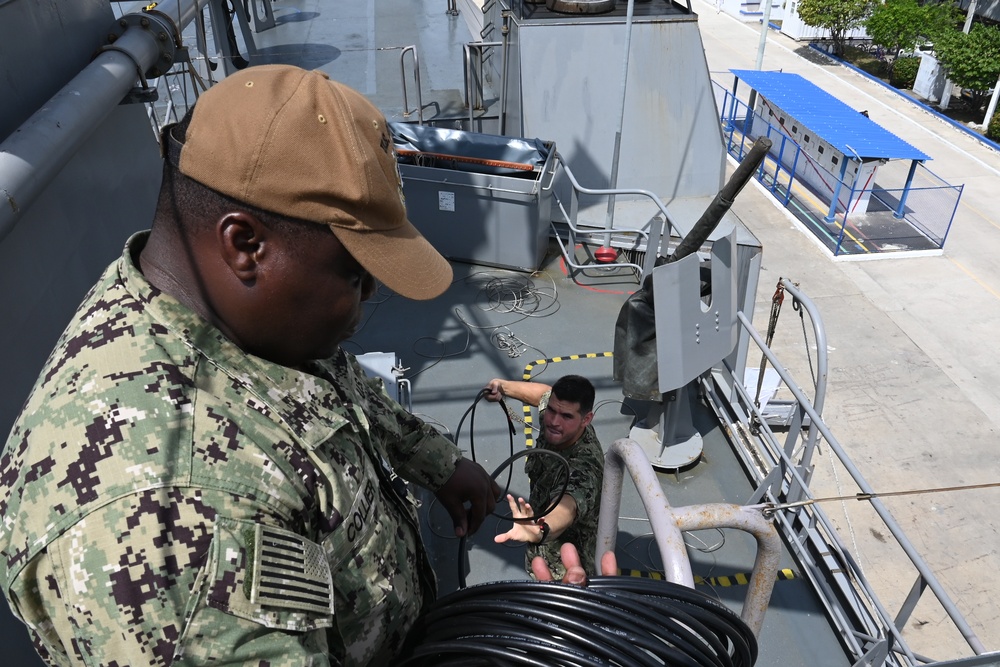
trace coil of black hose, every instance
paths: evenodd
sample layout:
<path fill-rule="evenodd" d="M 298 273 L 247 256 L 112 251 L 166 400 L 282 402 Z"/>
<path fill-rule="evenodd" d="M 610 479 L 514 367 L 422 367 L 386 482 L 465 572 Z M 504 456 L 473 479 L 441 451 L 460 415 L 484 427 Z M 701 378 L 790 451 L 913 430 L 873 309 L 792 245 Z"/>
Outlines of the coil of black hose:
<path fill-rule="evenodd" d="M 537 665 L 568 666 L 615 665 L 623 667 L 649 667 L 659 665 L 734 667 L 750 667 L 756 662 L 758 646 L 753 633 L 733 611 L 696 590 L 665 581 L 627 577 L 595 577 L 585 587 L 533 581 L 513 581 L 479 584 L 442 597 L 427 609 L 414 626 L 402 664 L 407 667 L 459 665 Z"/>

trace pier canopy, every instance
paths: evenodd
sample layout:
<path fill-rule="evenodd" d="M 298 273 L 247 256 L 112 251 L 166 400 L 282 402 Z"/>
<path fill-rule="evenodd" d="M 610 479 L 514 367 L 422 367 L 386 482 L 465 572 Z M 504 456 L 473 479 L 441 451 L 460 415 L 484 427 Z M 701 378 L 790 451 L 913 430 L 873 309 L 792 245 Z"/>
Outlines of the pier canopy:
<path fill-rule="evenodd" d="M 928 161 L 930 157 L 829 93 L 798 74 L 770 71 L 732 69 L 729 71 L 779 108 L 809 128 L 813 132 L 845 155 L 855 155 L 864 160 L 901 160 Z"/>

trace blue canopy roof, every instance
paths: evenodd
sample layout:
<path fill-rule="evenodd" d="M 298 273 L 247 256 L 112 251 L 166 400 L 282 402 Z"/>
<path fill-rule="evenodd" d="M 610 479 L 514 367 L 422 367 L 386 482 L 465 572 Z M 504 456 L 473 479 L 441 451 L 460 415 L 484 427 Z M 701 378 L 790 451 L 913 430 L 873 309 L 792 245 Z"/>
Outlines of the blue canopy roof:
<path fill-rule="evenodd" d="M 732 73 L 815 134 L 846 155 L 858 154 L 861 158 L 878 159 L 905 159 L 922 161 L 932 159 L 908 143 L 801 76 L 794 73 L 730 69 Z"/>

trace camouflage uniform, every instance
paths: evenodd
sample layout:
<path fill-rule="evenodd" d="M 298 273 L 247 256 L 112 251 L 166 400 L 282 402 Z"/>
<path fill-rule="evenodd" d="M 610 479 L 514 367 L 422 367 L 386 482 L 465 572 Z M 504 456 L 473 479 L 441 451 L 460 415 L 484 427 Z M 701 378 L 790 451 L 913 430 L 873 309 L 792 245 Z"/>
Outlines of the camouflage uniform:
<path fill-rule="evenodd" d="M 414 501 L 394 473 L 435 490 L 449 478 L 460 456 L 459 449 L 387 397 L 380 382 L 366 378 L 354 359 L 345 352 L 300 372 L 245 354 L 215 328 L 147 282 L 136 266 L 146 235 L 136 235 L 87 296 L 45 366 L 0 458 L 0 581 L 15 613 L 29 626 L 39 653 L 52 665 L 250 664 L 270 667 L 339 664 L 387 664 L 423 604 L 435 597 L 435 580 L 419 538 Z"/>
<path fill-rule="evenodd" d="M 578 441 L 567 449 L 557 451 L 569 463 L 570 479 L 565 493 L 573 497 L 577 505 L 577 517 L 573 525 L 556 538 L 549 538 L 544 544 L 529 544 L 526 553 L 526 568 L 530 574 L 530 562 L 536 556 L 543 556 L 555 578 L 560 578 L 566 573 L 560 557 L 561 545 L 568 542 L 576 545 L 583 566 L 590 575 L 596 574 L 595 559 L 597 526 L 599 515 L 603 478 L 604 452 L 592 425 L 588 425 Z M 551 456 L 531 456 L 526 460 L 525 469 L 530 481 L 530 495 L 529 502 L 535 511 L 542 511 L 562 489 L 565 467 Z M 536 448 L 552 450 L 543 433 L 536 441 Z M 539 405 L 540 414 L 546 409 L 551 392 L 542 395 Z"/>

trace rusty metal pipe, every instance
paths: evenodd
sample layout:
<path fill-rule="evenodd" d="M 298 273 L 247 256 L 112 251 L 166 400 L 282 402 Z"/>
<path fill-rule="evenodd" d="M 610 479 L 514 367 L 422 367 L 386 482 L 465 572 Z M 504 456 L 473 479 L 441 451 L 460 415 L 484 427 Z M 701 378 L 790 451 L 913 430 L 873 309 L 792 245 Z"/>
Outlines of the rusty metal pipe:
<path fill-rule="evenodd" d="M 661 552 L 666 580 L 693 588 L 694 580 L 683 537 L 672 516 L 671 509 L 654 471 L 641 447 L 634 441 L 626 438 L 615 441 L 606 454 L 600 516 L 598 526 L 596 559 L 598 563 L 605 552 L 613 550 L 616 542 L 624 469 L 627 467 L 640 495 L 653 529 L 654 537 Z"/>
<path fill-rule="evenodd" d="M 773 589 L 780 562 L 781 542 L 773 523 L 765 518 L 759 509 L 733 504 L 707 504 L 674 508 L 671 512 L 678 528 L 682 531 L 698 530 L 714 528 L 731 528 L 750 533 L 756 540 L 757 552 L 753 569 L 740 616 L 755 635 L 759 635 Z"/>
<path fill-rule="evenodd" d="M 781 543 L 773 524 L 764 517 L 760 509 L 731 504 L 708 504 L 672 508 L 649 461 L 640 445 L 631 439 L 624 438 L 615 441 L 606 454 L 600 515 L 598 524 L 596 561 L 599 562 L 604 553 L 614 549 L 616 543 L 624 470 L 628 469 L 645 508 L 663 562 L 665 579 L 694 589 L 694 580 L 682 531 L 715 528 L 731 528 L 750 533 L 757 541 L 757 554 L 740 617 L 755 634 L 759 634 L 774 585 L 780 559 Z"/>

